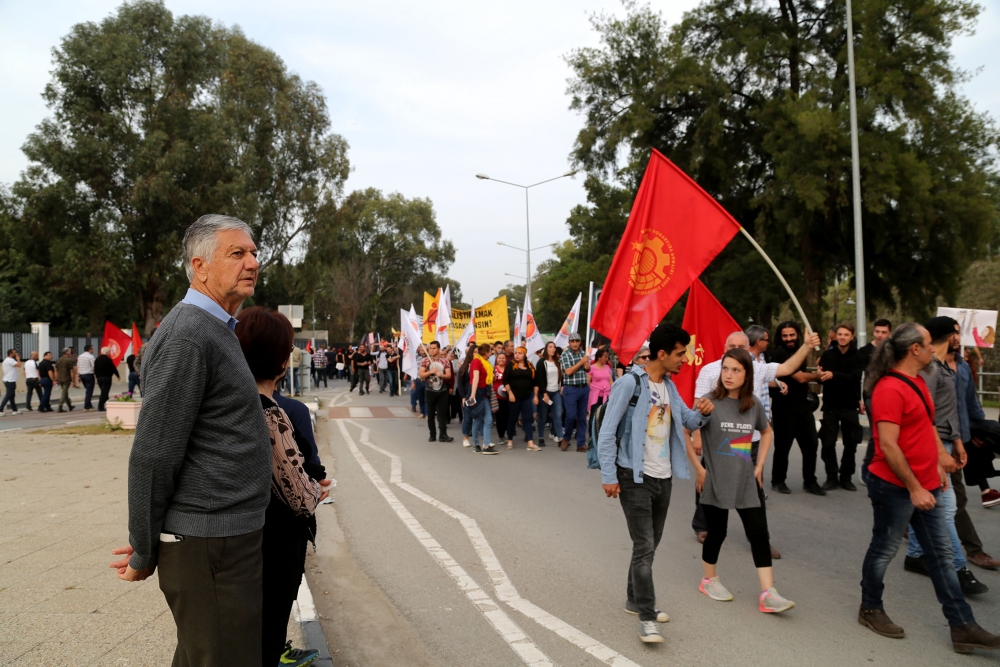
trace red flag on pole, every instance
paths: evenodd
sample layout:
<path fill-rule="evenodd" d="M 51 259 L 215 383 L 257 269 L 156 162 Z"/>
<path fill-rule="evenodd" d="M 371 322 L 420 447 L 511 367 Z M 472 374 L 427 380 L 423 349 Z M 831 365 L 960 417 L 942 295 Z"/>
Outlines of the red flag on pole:
<path fill-rule="evenodd" d="M 130 337 L 121 329 L 109 321 L 106 321 L 105 328 L 101 344 L 101 348 L 108 347 L 110 348 L 108 355 L 116 366 L 120 364 L 131 341 Z"/>
<path fill-rule="evenodd" d="M 143 345 L 141 336 L 139 333 L 135 323 L 132 322 L 132 355 L 138 355 L 139 351 Z"/>
<path fill-rule="evenodd" d="M 696 279 L 691 286 L 682 326 L 692 336 L 687 351 L 687 361 L 678 374 L 673 378 L 682 398 L 689 406 L 693 405 L 696 380 L 703 364 L 720 359 L 725 351 L 725 341 L 730 334 L 742 330 L 739 325 L 700 280 Z"/>
<path fill-rule="evenodd" d="M 740 229 L 740 225 L 726 212 L 724 208 L 667 158 L 654 149 L 632 208 L 627 226 L 606 279 L 603 292 L 593 315 L 592 328 L 611 340 L 620 359 L 631 359 L 661 319 Z"/>

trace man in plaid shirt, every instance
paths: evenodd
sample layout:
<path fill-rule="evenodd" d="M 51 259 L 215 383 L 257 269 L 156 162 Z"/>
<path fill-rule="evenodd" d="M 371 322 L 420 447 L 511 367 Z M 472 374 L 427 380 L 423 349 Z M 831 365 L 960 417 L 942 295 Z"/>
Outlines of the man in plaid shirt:
<path fill-rule="evenodd" d="M 574 429 L 576 428 L 577 452 L 586 452 L 587 415 L 589 396 L 589 388 L 586 375 L 590 368 L 590 361 L 586 351 L 581 349 L 581 337 L 577 332 L 569 335 L 569 349 L 562 352 L 561 363 L 563 374 L 563 399 L 565 410 L 565 421 L 564 438 L 560 443 L 560 448 L 564 451 L 569 447 Z"/>

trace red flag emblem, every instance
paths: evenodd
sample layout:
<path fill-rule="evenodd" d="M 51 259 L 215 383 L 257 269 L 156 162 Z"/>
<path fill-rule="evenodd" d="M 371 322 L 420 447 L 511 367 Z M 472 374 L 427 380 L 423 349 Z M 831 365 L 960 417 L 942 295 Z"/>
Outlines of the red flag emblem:
<path fill-rule="evenodd" d="M 726 339 L 731 333 L 742 330 L 739 325 L 701 281 L 696 279 L 691 286 L 682 326 L 691 336 L 685 364 L 673 379 L 683 399 L 689 406 L 693 405 L 694 393 L 697 377 L 703 365 L 720 359 L 724 352 Z"/>

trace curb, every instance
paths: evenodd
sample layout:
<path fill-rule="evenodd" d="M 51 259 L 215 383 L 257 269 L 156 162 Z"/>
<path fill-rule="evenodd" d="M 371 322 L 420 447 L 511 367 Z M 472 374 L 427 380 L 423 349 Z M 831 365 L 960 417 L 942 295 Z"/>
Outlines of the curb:
<path fill-rule="evenodd" d="M 295 619 L 299 623 L 309 648 L 313 648 L 319 650 L 319 657 L 311 664 L 317 667 L 334 667 L 325 636 L 318 618 L 310 588 L 306 579 L 303 575 L 296 600 L 293 604 L 292 612 Z"/>

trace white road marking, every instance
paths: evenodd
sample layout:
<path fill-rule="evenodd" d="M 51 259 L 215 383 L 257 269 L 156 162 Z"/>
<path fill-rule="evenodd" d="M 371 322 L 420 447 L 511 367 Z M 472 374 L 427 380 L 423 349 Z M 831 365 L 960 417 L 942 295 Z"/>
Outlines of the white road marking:
<path fill-rule="evenodd" d="M 0 432 L 9 432 L 14 431 L 21 430 L 24 428 L 22 427 L 15 427 L 17 428 L 1 429 L 0 428 Z"/>
<path fill-rule="evenodd" d="M 401 407 L 392 407 L 388 409 L 395 417 L 404 418 L 413 417 L 413 412 L 409 409 Z"/>
<path fill-rule="evenodd" d="M 346 443 L 361 467 L 404 524 L 428 552 L 453 579 L 466 596 L 484 616 L 524 663 L 530 667 L 552 667 L 552 663 L 521 629 L 487 594 L 423 527 L 398 499 L 360 451 L 348 431 L 343 420 L 336 420 Z M 356 424 L 360 429 L 362 442 L 367 440 L 368 430 Z"/>
<path fill-rule="evenodd" d="M 365 407 L 349 407 L 349 413 L 351 418 L 371 418 L 373 415 L 369 409 Z"/>
<path fill-rule="evenodd" d="M 440 510 L 458 521 L 465 531 L 490 578 L 498 599 L 605 663 L 614 667 L 639 667 L 636 663 L 542 609 L 533 603 L 521 597 L 502 567 L 487 540 L 475 520 L 426 494 L 415 487 L 402 481 L 400 457 L 368 441 L 368 430 L 355 422 L 347 422 L 361 429 L 360 443 L 390 458 L 390 482 Z M 341 423 L 341 430 L 347 432 Z"/>
<path fill-rule="evenodd" d="M 305 576 L 303 576 L 301 581 L 296 600 L 293 604 L 293 613 L 295 620 L 299 623 L 317 620 L 317 614 L 312 595 Z"/>

